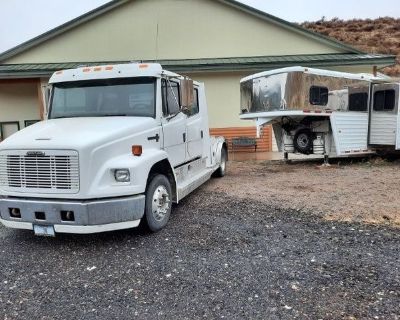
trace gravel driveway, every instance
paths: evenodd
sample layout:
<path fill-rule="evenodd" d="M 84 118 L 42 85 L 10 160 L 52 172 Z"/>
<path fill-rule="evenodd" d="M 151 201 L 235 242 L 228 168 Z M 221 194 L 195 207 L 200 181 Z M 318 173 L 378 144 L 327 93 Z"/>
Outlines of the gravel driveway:
<path fill-rule="evenodd" d="M 394 225 L 377 225 L 329 220 L 322 214 L 304 208 L 300 210 L 280 207 L 262 198 L 257 200 L 222 191 L 227 187 L 237 188 L 248 181 L 240 175 L 235 178 L 235 163 L 228 178 L 211 180 L 177 206 L 167 228 L 156 234 L 147 234 L 137 230 L 131 230 L 88 236 L 59 235 L 53 239 L 34 237 L 30 232 L 9 230 L 0 226 L 0 318 L 13 319 L 268 319 L 400 319 L 400 230 Z"/>

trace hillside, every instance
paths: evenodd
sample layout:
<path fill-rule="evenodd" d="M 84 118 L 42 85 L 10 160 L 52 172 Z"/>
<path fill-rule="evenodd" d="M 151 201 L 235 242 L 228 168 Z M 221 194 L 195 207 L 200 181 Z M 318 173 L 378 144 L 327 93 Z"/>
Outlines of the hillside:
<path fill-rule="evenodd" d="M 384 69 L 384 73 L 393 76 L 400 76 L 400 19 L 385 17 L 373 20 L 369 19 L 364 20 L 356 19 L 345 21 L 336 18 L 329 20 L 322 19 L 315 22 L 304 22 L 301 26 L 305 28 L 336 39 L 343 42 L 351 45 L 363 51 L 371 53 L 392 54 L 397 55 L 397 65 Z"/>

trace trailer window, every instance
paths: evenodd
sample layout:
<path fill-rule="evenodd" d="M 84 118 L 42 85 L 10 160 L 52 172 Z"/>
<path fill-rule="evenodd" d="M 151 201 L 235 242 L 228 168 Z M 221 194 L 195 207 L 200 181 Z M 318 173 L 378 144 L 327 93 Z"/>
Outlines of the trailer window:
<path fill-rule="evenodd" d="M 316 86 L 312 86 L 310 89 L 310 97 L 309 101 L 311 105 L 317 105 L 326 106 L 328 103 L 328 96 L 329 92 L 327 87 Z"/>
<path fill-rule="evenodd" d="M 172 81 L 168 81 L 164 79 L 162 81 L 162 91 L 163 105 L 163 109 L 164 115 L 173 115 L 179 113 L 180 109 L 180 92 L 179 83 Z"/>
<path fill-rule="evenodd" d="M 354 93 L 349 95 L 349 111 L 353 111 L 364 112 L 368 110 L 368 93 L 364 92 L 359 92 L 361 93 Z"/>
<path fill-rule="evenodd" d="M 395 106 L 395 90 L 391 89 L 390 90 L 386 90 L 376 91 L 374 94 L 374 111 L 390 111 L 394 110 Z"/>

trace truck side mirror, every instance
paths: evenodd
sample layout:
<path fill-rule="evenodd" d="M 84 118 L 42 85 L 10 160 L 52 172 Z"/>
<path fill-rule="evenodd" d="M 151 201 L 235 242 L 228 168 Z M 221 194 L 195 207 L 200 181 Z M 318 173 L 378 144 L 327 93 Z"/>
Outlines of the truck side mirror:
<path fill-rule="evenodd" d="M 191 108 L 194 102 L 194 91 L 193 80 L 190 79 L 185 77 L 185 78 L 180 81 L 180 98 L 182 109 L 186 109 Z"/>
<path fill-rule="evenodd" d="M 47 111 L 48 109 L 50 100 L 51 88 L 49 87 L 47 87 L 45 91 L 45 105 Z"/>

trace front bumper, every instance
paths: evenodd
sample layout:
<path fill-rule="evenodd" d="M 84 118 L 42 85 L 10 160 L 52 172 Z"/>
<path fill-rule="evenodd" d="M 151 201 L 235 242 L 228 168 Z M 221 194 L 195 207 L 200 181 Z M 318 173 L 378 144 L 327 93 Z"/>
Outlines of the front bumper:
<path fill-rule="evenodd" d="M 0 198 L 0 222 L 7 227 L 32 230 L 34 225 L 43 225 L 54 226 L 54 231 L 62 233 L 93 233 L 137 227 L 144 213 L 145 199 L 145 195 L 136 195 L 136 196 L 98 200 L 66 201 L 68 200 L 60 201 L 52 199 Z M 73 212 L 73 220 L 64 221 L 62 212 Z M 18 209 L 20 213 L 20 218 L 13 217 L 11 213 L 11 209 Z"/>

